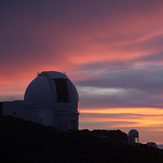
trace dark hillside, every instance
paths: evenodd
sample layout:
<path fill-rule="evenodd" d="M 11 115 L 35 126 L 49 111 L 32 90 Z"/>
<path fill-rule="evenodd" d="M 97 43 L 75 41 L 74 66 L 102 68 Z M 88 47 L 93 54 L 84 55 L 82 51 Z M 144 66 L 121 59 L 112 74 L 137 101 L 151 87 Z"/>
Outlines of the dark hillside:
<path fill-rule="evenodd" d="M 125 143 L 127 139 L 127 135 L 119 130 L 112 131 L 100 130 L 95 130 L 91 131 L 87 130 L 73 131 L 65 132 L 59 131 L 51 127 L 47 127 L 17 118 L 1 116 L 0 121 L 0 156 L 1 160 L 7 160 L 4 162 L 22 162 L 20 163 L 29 162 L 40 162 L 71 163 L 102 163 L 117 162 L 122 161 L 135 163 L 134 162 L 163 162 L 163 150 L 149 148 L 144 145 L 140 145 L 139 147 L 135 147 L 129 146 Z"/>

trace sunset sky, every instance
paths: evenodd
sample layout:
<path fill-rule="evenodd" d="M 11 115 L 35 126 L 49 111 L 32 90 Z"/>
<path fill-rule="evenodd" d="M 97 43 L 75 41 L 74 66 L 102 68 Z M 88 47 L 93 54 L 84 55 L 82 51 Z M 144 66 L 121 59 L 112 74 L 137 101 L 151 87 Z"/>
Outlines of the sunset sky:
<path fill-rule="evenodd" d="M 80 115 L 80 129 L 119 129 L 127 133 L 130 129 L 135 128 L 140 132 L 140 141 L 143 143 L 153 141 L 163 145 L 163 0 L 47 0 L 0 0 L 0 101 L 23 99 L 25 90 L 29 83 L 36 77 L 38 72 L 45 71 L 57 71 L 66 72 L 67 76 L 74 82 L 78 90 L 80 101 L 79 109 Z"/>

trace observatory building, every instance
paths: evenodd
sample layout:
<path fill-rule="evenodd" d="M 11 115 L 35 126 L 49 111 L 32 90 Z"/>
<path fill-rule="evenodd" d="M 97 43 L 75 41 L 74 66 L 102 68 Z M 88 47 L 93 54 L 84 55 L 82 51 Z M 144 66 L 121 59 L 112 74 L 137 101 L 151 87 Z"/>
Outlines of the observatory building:
<path fill-rule="evenodd" d="M 149 147 L 155 148 L 159 148 L 158 147 L 155 142 L 149 142 L 145 144 Z"/>
<path fill-rule="evenodd" d="M 48 126 L 52 126 L 58 128 L 56 129 L 65 130 L 73 129 L 77 130 L 78 128 L 78 117 L 79 115 L 78 110 L 78 106 L 79 100 L 78 93 L 74 85 L 68 78 L 65 74 L 59 72 L 53 71 L 45 71 L 41 73 L 30 83 L 25 92 L 24 99 L 23 101 L 13 101 L 3 102 L 3 114 L 7 116 L 10 115 L 35 122 L 38 123 Z"/>
<path fill-rule="evenodd" d="M 129 131 L 128 136 L 128 141 L 129 145 L 133 145 L 134 146 L 139 145 L 139 132 L 137 130 L 133 129 Z"/>

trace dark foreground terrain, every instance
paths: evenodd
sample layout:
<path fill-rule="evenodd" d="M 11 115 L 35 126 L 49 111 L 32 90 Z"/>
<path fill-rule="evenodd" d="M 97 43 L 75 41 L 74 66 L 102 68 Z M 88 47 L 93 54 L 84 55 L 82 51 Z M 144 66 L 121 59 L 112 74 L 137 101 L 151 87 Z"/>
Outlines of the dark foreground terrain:
<path fill-rule="evenodd" d="M 20 163 L 29 162 L 37 162 L 44 163 L 42 162 L 69 163 L 101 163 L 128 162 L 136 163 L 155 162 L 163 162 L 163 150 L 159 149 L 153 149 L 148 147 L 144 145 L 140 145 L 139 147 L 134 147 L 127 145 L 127 135 L 119 130 L 113 130 L 109 131 L 103 130 L 96 130 L 90 131 L 88 130 L 63 132 L 57 130 L 52 127 L 47 127 L 37 124 L 12 117 L 0 116 L 0 158 L 4 162 L 22 162 Z"/>

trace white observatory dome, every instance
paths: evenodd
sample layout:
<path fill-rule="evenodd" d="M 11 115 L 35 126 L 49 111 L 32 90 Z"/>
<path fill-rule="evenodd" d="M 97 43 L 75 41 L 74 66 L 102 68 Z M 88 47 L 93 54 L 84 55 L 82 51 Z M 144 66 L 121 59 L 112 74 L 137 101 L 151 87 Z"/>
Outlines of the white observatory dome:
<path fill-rule="evenodd" d="M 24 103 L 32 104 L 40 108 L 47 109 L 52 109 L 55 111 L 60 111 L 58 112 L 67 111 L 77 112 L 79 97 L 78 99 L 78 94 L 76 89 L 74 85 L 68 78 L 65 74 L 59 72 L 53 71 L 45 71 L 41 73 L 29 84 L 29 85 L 26 90 L 24 97 Z"/>
<path fill-rule="evenodd" d="M 155 142 L 149 142 L 145 144 L 149 147 L 155 148 L 158 148 Z"/>
<path fill-rule="evenodd" d="M 128 136 L 129 137 L 138 138 L 139 136 L 139 132 L 137 130 L 133 129 L 129 131 Z"/>

